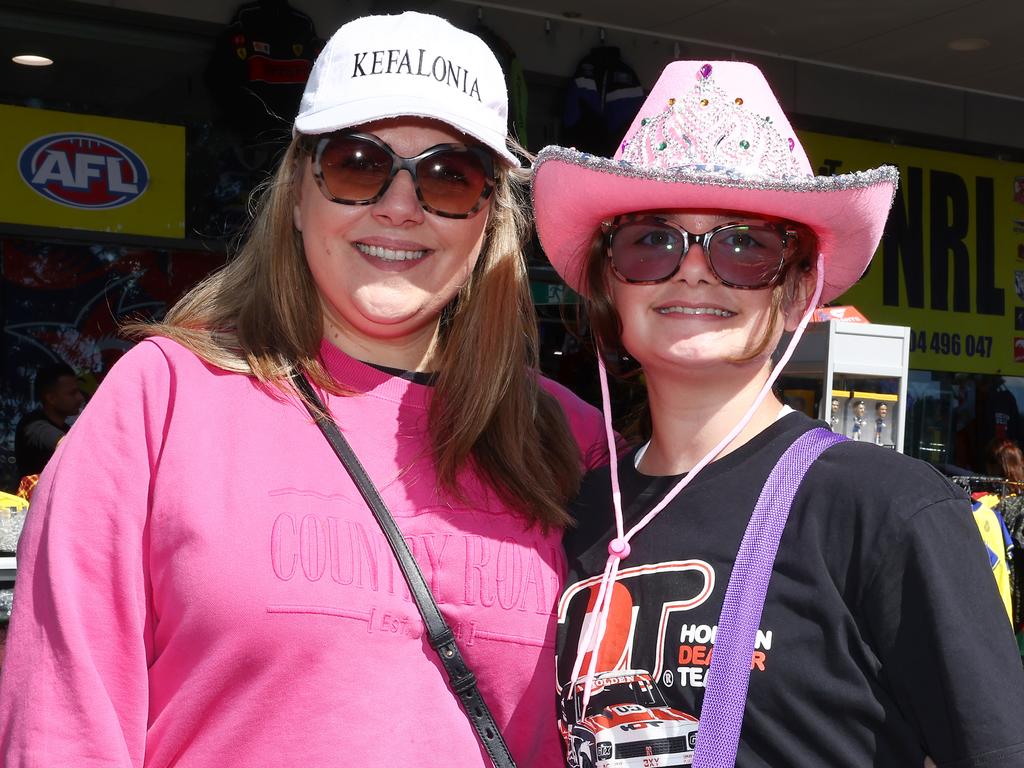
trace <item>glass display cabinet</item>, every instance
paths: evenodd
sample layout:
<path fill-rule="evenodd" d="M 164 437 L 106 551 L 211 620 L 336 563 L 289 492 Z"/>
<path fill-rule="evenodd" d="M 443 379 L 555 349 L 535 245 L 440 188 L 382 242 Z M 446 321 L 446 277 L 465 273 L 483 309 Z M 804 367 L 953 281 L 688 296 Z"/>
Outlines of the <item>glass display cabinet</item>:
<path fill-rule="evenodd" d="M 854 440 L 868 441 L 903 452 L 910 334 L 909 327 L 832 321 L 809 324 L 793 355 L 780 376 L 777 385 L 784 401 L 791 406 L 825 422 L 834 430 Z M 779 347 L 780 353 L 789 341 L 785 337 Z"/>

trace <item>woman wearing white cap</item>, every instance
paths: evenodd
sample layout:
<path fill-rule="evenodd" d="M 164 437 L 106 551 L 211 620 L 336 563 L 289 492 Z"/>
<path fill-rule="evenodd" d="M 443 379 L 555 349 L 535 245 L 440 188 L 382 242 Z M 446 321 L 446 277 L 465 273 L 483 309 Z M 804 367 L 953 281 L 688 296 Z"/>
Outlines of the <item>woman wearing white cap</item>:
<path fill-rule="evenodd" d="M 523 258 L 518 162 L 506 145 L 506 95 L 502 71 L 483 42 L 435 17 L 413 14 L 357 19 L 336 32 L 313 67 L 289 147 L 234 261 L 184 298 L 111 372 L 39 481 L 21 547 L 12 631 L 0 694 L 0 746 L 5 766 L 141 767 L 483 765 L 500 758 L 496 729 L 519 764 L 549 766 L 563 762 L 552 697 L 554 608 L 564 571 L 560 532 L 582 469 L 605 451 L 600 413 L 536 374 L 536 335 Z M 332 415 L 383 499 L 478 684 L 457 665 L 456 647 L 443 632 L 430 639 L 385 535 L 319 427 Z M 493 727 L 478 715 L 480 695 L 493 715 Z M 483 723 L 479 736 L 461 704 Z"/>
<path fill-rule="evenodd" d="M 589 473 L 572 510 L 578 525 L 565 536 L 570 578 L 559 605 L 558 662 L 564 732 L 572 766 L 635 764 L 729 767 L 922 766 L 928 755 L 941 766 L 1024 766 L 1024 675 L 967 501 L 928 465 L 873 445 L 847 441 L 781 403 L 770 389 L 815 306 L 840 295 L 861 276 L 878 244 L 898 179 L 894 168 L 817 178 L 762 74 L 752 65 L 733 62 L 677 62 L 668 66 L 611 161 L 552 146 L 539 153 L 532 191 L 540 238 L 551 263 L 585 298 L 596 341 L 609 361 L 626 351 L 643 367 L 652 424 L 651 440 L 607 469 Z M 796 332 L 776 368 L 770 359 L 784 329 Z"/>

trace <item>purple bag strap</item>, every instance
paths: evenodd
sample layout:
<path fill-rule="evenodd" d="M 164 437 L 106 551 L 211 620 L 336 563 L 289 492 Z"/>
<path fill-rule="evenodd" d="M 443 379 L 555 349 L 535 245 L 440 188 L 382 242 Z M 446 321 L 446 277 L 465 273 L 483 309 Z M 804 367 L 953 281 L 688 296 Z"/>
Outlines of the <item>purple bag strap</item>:
<path fill-rule="evenodd" d="M 734 768 L 745 707 L 753 653 L 768 586 L 780 540 L 796 493 L 809 467 L 828 447 L 847 439 L 824 428 L 814 428 L 803 434 L 787 449 L 769 475 L 744 534 L 727 587 L 714 645 L 700 717 L 692 768 Z"/>

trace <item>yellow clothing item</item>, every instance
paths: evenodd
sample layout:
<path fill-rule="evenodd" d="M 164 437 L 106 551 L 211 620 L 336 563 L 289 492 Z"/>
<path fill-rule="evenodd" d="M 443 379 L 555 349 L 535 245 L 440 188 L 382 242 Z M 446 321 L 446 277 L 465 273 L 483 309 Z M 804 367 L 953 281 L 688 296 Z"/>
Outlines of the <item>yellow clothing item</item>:
<path fill-rule="evenodd" d="M 1000 498 L 994 494 L 986 494 L 974 500 L 973 507 L 974 518 L 984 541 L 999 593 L 1011 622 L 1012 614 L 1009 569 L 1007 561 L 1007 549 L 1004 528 L 998 513 L 995 508 Z"/>

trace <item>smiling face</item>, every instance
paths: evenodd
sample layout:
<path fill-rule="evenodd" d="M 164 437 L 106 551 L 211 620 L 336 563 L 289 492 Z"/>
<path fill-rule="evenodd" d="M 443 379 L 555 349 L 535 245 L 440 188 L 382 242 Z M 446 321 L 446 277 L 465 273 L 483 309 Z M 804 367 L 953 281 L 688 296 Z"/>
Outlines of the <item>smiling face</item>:
<path fill-rule="evenodd" d="M 347 205 L 328 201 L 317 187 L 307 155 L 303 169 L 293 223 L 302 234 L 305 256 L 320 296 L 326 334 L 339 347 L 362 360 L 409 369 L 423 368 L 434 340 L 441 312 L 471 275 L 483 243 L 489 210 L 487 204 L 470 219 L 451 219 L 426 212 L 418 202 L 411 174 L 400 170 L 381 199 L 371 205 Z M 403 157 L 414 156 L 435 145 L 446 143 L 467 143 L 467 138 L 445 124 L 418 118 L 406 117 L 369 123 L 358 130 L 374 135 Z"/>
<path fill-rule="evenodd" d="M 664 367 L 693 370 L 737 365 L 736 361 L 748 356 L 757 343 L 776 309 L 772 301 L 772 289 L 742 290 L 724 286 L 710 268 L 701 246 L 694 244 L 685 255 L 676 274 L 664 282 L 651 285 L 626 284 L 616 279 L 610 280 L 612 299 L 622 323 L 622 342 L 627 351 L 649 371 Z M 656 215 L 674 222 L 689 232 L 700 234 L 726 223 L 749 221 L 734 214 L 675 212 L 661 212 Z M 766 364 L 784 328 L 780 322 L 772 339 L 763 352 L 745 364 L 761 367 Z M 785 327 L 792 331 L 799 319 L 798 312 L 786 317 Z"/>

